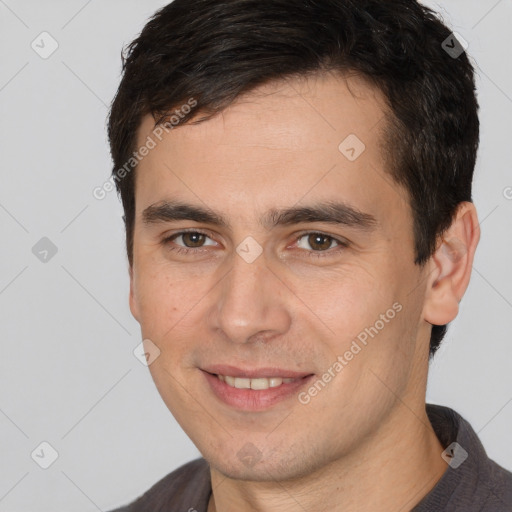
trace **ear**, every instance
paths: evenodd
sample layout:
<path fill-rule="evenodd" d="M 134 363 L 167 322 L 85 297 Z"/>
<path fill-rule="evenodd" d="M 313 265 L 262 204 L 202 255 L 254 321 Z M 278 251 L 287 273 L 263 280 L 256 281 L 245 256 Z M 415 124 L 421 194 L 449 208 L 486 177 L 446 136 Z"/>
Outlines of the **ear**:
<path fill-rule="evenodd" d="M 449 323 L 457 316 L 460 302 L 467 288 L 470 278 L 474 256 L 480 237 L 480 232 L 476 209 L 473 203 L 463 202 L 459 206 L 455 217 L 451 225 L 442 235 L 436 251 L 429 260 L 428 282 L 423 312 L 423 319 L 433 325 L 444 325 Z"/>
<path fill-rule="evenodd" d="M 139 319 L 139 312 L 137 299 L 135 293 L 135 289 L 134 274 L 133 267 L 131 264 L 129 267 L 130 286 L 129 297 L 129 304 L 130 310 L 133 316 L 136 320 L 140 322 Z"/>

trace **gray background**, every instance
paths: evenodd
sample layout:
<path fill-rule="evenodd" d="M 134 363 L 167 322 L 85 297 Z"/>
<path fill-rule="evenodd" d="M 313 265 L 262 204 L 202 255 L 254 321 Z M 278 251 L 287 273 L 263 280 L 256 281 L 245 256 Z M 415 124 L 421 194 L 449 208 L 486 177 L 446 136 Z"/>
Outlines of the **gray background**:
<path fill-rule="evenodd" d="M 153 11 L 168 2 L 156 0 L 76 0 L 58 1 L 0 0 L 0 126 L 1 156 L 0 217 L 1 234 L 0 273 L 0 332 L 2 347 L 0 365 L 0 512 L 105 510 L 135 498 L 172 469 L 199 455 L 197 450 L 180 429 L 158 395 L 147 369 L 132 354 L 141 340 L 139 327 L 129 313 L 127 264 L 124 250 L 122 209 L 114 191 L 101 201 L 94 198 L 91 191 L 107 179 L 111 168 L 105 128 L 107 109 L 119 82 L 121 48 L 135 37 Z M 472 282 L 442 348 L 432 364 L 427 400 L 454 407 L 471 422 L 492 458 L 511 470 L 512 447 L 509 441 L 512 421 L 512 397 L 510 320 L 512 316 L 512 199 L 511 149 L 512 75 L 508 53 L 511 47 L 512 1 L 451 0 L 435 3 L 451 26 L 469 42 L 469 52 L 478 63 L 478 83 L 482 128 L 481 150 L 475 179 L 474 196 L 482 224 L 482 238 L 474 266 Z M 45 471 L 30 456 L 44 440 L 59 453 L 57 460 Z M 60 45 L 53 55 L 44 60 L 30 45 L 46 30 Z M 58 248 L 44 263 L 31 250 L 45 236 Z M 41 463 L 49 462 L 50 450 L 43 447 L 33 457 Z M 52 47 L 46 38 L 44 51 Z"/>

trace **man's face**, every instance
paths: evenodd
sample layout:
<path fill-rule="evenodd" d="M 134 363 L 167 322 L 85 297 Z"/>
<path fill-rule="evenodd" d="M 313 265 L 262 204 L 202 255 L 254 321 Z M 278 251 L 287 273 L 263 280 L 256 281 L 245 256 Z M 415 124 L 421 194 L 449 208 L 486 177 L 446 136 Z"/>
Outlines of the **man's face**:
<path fill-rule="evenodd" d="M 183 429 L 213 466 L 231 477 L 257 480 L 293 478 L 315 470 L 342 456 L 355 456 L 367 440 L 378 437 L 388 425 L 405 425 L 413 416 L 408 408 L 423 406 L 429 331 L 422 315 L 425 294 L 424 271 L 414 264 L 413 220 L 406 193 L 386 173 L 382 137 L 385 105 L 380 94 L 356 78 L 344 79 L 328 76 L 268 85 L 248 95 L 208 121 L 180 126 L 164 134 L 160 142 L 152 135 L 153 119 L 146 116 L 139 130 L 138 145 L 143 145 L 149 135 L 158 142 L 138 166 L 136 184 L 136 215 L 130 301 L 132 312 L 141 325 L 143 338 L 151 341 L 161 352 L 149 368 L 161 396 Z M 235 386 L 269 389 L 241 389 Z"/>

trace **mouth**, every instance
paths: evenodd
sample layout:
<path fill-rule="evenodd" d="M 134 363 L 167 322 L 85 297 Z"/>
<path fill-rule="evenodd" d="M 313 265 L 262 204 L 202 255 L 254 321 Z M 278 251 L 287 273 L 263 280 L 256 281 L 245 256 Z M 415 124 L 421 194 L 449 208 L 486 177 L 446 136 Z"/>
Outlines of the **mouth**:
<path fill-rule="evenodd" d="M 270 408 L 281 402 L 285 401 L 297 396 L 300 389 L 308 384 L 315 375 L 311 373 L 298 372 L 275 368 L 264 368 L 249 370 L 245 370 L 225 365 L 201 370 L 215 398 L 224 404 L 245 411 L 262 411 Z"/>
<path fill-rule="evenodd" d="M 217 374 L 216 376 L 223 382 L 232 387 L 239 389 L 244 389 L 261 390 L 278 387 L 285 383 L 290 383 L 299 379 L 277 377 L 263 378 L 250 378 L 236 377 Z"/>

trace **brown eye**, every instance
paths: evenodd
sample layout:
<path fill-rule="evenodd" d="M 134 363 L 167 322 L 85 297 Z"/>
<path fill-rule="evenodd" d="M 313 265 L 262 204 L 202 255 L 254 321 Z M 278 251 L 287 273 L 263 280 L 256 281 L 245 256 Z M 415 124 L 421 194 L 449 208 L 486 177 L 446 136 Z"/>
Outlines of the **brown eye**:
<path fill-rule="evenodd" d="M 308 242 L 311 247 L 315 250 L 321 251 L 326 250 L 330 248 L 332 243 L 332 239 L 326 235 L 318 234 L 310 234 L 308 237 Z"/>
<path fill-rule="evenodd" d="M 341 245 L 333 237 L 320 233 L 310 233 L 302 236 L 298 239 L 298 247 L 309 250 L 311 253 L 311 249 L 316 252 L 320 252 L 325 251 L 333 247 L 333 242 L 338 245 Z"/>
<path fill-rule="evenodd" d="M 190 230 L 192 231 L 182 231 L 169 236 L 162 240 L 162 244 L 170 251 L 175 251 L 180 254 L 186 254 L 191 256 L 195 254 L 204 253 L 208 248 L 212 249 L 218 247 L 218 244 L 206 233 Z"/>
<path fill-rule="evenodd" d="M 180 235 L 184 245 L 190 248 L 203 247 L 206 237 L 205 235 L 201 233 L 192 232 L 188 232 Z"/>

